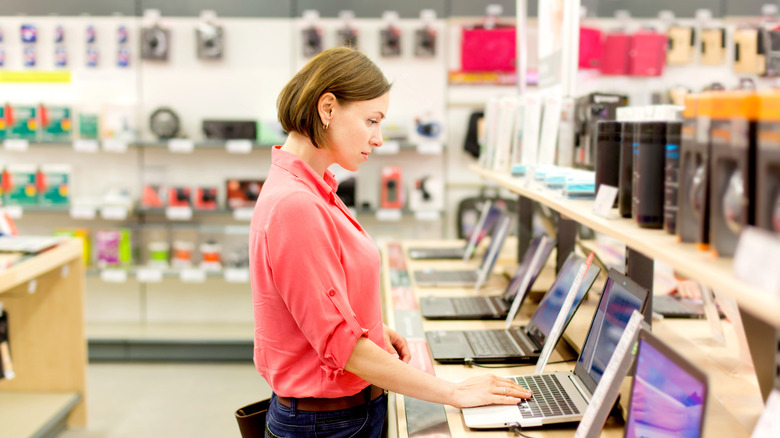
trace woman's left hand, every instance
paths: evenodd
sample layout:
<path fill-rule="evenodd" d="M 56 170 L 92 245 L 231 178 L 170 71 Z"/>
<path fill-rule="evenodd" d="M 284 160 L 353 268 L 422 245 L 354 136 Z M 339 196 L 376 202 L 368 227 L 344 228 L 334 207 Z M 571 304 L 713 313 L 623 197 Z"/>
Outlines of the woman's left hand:
<path fill-rule="evenodd" d="M 401 335 L 394 330 L 390 328 L 385 324 L 383 324 L 384 337 L 385 343 L 385 348 L 390 354 L 398 356 L 404 363 L 409 363 L 411 359 L 410 351 L 407 340 Z"/>

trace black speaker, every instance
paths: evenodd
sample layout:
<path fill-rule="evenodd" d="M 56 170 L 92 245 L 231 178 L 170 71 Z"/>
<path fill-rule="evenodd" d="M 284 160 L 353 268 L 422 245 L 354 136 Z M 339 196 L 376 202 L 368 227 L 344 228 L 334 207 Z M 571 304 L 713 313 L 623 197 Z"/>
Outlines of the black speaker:
<path fill-rule="evenodd" d="M 619 186 L 619 176 L 622 123 L 615 121 L 598 121 L 596 125 L 596 143 L 595 166 L 595 182 L 597 194 L 600 185 L 604 184 L 618 188 Z M 617 197 L 613 206 L 617 207 Z"/>
<path fill-rule="evenodd" d="M 663 222 L 664 192 L 664 169 L 667 122 L 639 122 L 636 127 L 632 168 L 632 214 L 641 228 L 662 228 Z"/>
<path fill-rule="evenodd" d="M 620 215 L 627 218 L 631 217 L 632 211 L 632 187 L 633 165 L 633 149 L 635 141 L 635 133 L 637 122 L 622 122 L 621 139 L 618 196 L 618 207 Z"/>
<path fill-rule="evenodd" d="M 664 221 L 663 228 L 670 234 L 674 234 L 676 230 L 676 224 L 678 205 L 679 170 L 680 160 L 680 148 L 682 132 L 682 122 L 668 122 L 667 126 L 665 152 L 664 171 Z"/>
<path fill-rule="evenodd" d="M 257 122 L 253 120 L 203 120 L 202 127 L 204 134 L 207 139 L 242 139 L 255 140 L 257 137 Z"/>

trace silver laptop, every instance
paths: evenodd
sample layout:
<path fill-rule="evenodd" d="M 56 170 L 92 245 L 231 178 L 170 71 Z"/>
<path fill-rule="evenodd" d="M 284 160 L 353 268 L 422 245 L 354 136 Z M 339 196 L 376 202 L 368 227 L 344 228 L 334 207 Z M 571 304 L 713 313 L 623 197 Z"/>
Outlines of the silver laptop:
<path fill-rule="evenodd" d="M 470 234 L 467 244 L 463 247 L 443 248 L 408 248 L 409 257 L 414 260 L 437 259 L 441 259 L 445 260 L 450 259 L 461 259 L 466 261 L 472 258 L 478 245 L 487 234 L 491 233 L 502 213 L 501 208 L 493 203 L 490 199 L 484 202 L 476 225 Z"/>
<path fill-rule="evenodd" d="M 477 289 L 483 285 L 492 272 L 499 254 L 510 230 L 513 219 L 508 215 L 502 214 L 491 236 L 491 242 L 483 258 L 482 263 L 479 268 L 473 269 L 449 270 L 442 270 L 430 269 L 414 271 L 413 273 L 415 282 L 418 287 L 464 287 L 475 286 Z"/>
<path fill-rule="evenodd" d="M 425 296 L 420 298 L 420 310 L 423 317 L 427 319 L 459 320 L 478 319 L 502 319 L 507 316 L 512 302 L 517 295 L 526 275 L 530 276 L 522 293 L 521 300 L 526 296 L 549 257 L 556 242 L 548 236 L 542 235 L 534 238 L 526 252 L 520 265 L 501 295 L 458 297 Z M 530 266 L 538 250 L 540 252 L 539 261 L 535 266 Z"/>
<path fill-rule="evenodd" d="M 514 327 L 506 330 L 449 330 L 429 331 L 425 333 L 432 357 L 437 361 L 443 363 L 535 363 L 540 355 L 542 348 L 547 340 L 560 310 L 580 268 L 585 262 L 584 258 L 571 253 L 558 275 L 553 285 L 543 298 L 527 326 Z M 567 318 L 567 325 L 601 270 L 596 266 L 591 264 L 580 286 Z M 514 319 L 514 315 L 509 315 L 508 320 Z M 515 311 L 520 306 L 512 306 Z"/>
<path fill-rule="evenodd" d="M 573 372 L 561 372 L 523 375 L 508 377 L 521 385 L 533 391 L 533 397 L 517 405 L 487 406 L 462 409 L 466 426 L 472 428 L 504 428 L 517 425 L 522 428 L 540 426 L 548 424 L 580 421 L 590 400 L 634 309 L 644 314 L 649 295 L 648 291 L 614 269 L 610 269 L 598 306 L 581 352 L 578 358 Z"/>

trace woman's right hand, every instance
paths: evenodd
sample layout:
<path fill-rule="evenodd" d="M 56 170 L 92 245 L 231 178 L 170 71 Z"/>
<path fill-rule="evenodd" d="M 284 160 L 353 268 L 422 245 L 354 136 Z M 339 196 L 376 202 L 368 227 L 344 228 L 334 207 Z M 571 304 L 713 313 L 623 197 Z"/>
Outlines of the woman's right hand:
<path fill-rule="evenodd" d="M 451 405 L 457 408 L 471 407 L 495 404 L 508 405 L 521 403 L 522 399 L 526 399 L 532 397 L 532 392 L 526 389 L 509 379 L 492 375 L 484 375 L 473 377 L 463 381 L 455 383 L 455 389 Z"/>

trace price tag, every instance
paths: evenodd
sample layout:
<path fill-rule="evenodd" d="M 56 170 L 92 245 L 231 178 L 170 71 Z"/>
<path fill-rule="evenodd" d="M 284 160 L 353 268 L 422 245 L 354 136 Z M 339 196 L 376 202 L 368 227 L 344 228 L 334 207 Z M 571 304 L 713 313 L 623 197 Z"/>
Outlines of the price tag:
<path fill-rule="evenodd" d="M 593 206 L 593 213 L 598 216 L 608 219 L 618 193 L 617 187 L 601 184 L 596 195 Z"/>
<path fill-rule="evenodd" d="M 23 207 L 19 205 L 10 205 L 5 207 L 4 208 L 4 209 L 7 215 L 12 219 L 21 219 L 23 216 Z"/>
<path fill-rule="evenodd" d="M 225 144 L 226 150 L 228 153 L 243 154 L 247 154 L 251 152 L 253 145 L 252 141 L 245 139 L 234 139 L 232 140 L 227 140 Z"/>
<path fill-rule="evenodd" d="M 163 272 L 161 269 L 149 268 L 139 268 L 136 272 L 136 276 L 138 281 L 144 283 L 157 283 L 162 281 L 163 276 Z"/>
<path fill-rule="evenodd" d="M 763 290 L 774 297 L 780 297 L 780 270 L 774 269 L 764 269 L 767 260 L 780 260 L 780 238 L 768 231 L 752 227 L 746 227 L 742 232 L 738 241 L 733 263 L 734 273 L 738 278 Z"/>
<path fill-rule="evenodd" d="M 238 208 L 233 211 L 233 216 L 235 220 L 240 221 L 251 221 L 254 209 L 252 208 Z"/>
<path fill-rule="evenodd" d="M 97 215 L 96 207 L 90 206 L 82 206 L 74 205 L 70 207 L 70 214 L 71 218 L 76 219 L 95 219 Z"/>
<path fill-rule="evenodd" d="M 180 281 L 188 283 L 201 283 L 205 282 L 206 276 L 206 272 L 201 269 L 190 268 L 184 269 L 180 272 Z"/>
<path fill-rule="evenodd" d="M 31 294 L 35 293 L 37 289 L 37 279 L 33 279 L 29 281 L 28 286 L 28 293 Z"/>
<path fill-rule="evenodd" d="M 421 211 L 417 211 L 414 213 L 415 217 L 418 221 L 435 221 L 439 220 L 440 216 L 439 212 L 435 210 L 423 210 Z"/>
<path fill-rule="evenodd" d="M 185 221 L 191 220 L 193 215 L 193 208 L 186 206 L 168 206 L 165 211 L 166 218 L 170 220 Z"/>
<path fill-rule="evenodd" d="M 22 139 L 8 139 L 3 142 L 5 150 L 10 151 L 14 151 L 21 152 L 29 150 L 29 141 Z"/>
<path fill-rule="evenodd" d="M 99 150 L 99 143 L 97 140 L 85 139 L 78 139 L 73 141 L 73 145 L 74 151 L 78 152 L 87 153 L 97 153 Z"/>
<path fill-rule="evenodd" d="M 61 278 L 67 278 L 69 274 L 70 270 L 70 265 L 66 265 L 68 264 L 64 265 L 63 265 L 61 269 Z"/>
<path fill-rule="evenodd" d="M 223 232 L 227 235 L 234 235 L 247 236 L 249 233 L 249 226 L 228 225 L 224 227 Z"/>
<path fill-rule="evenodd" d="M 123 206 L 108 206 L 100 208 L 100 214 L 103 219 L 110 220 L 126 220 L 128 213 L 128 209 Z"/>
<path fill-rule="evenodd" d="M 194 142 L 189 139 L 170 139 L 168 142 L 168 148 L 170 152 L 175 153 L 192 153 L 194 150 Z"/>
<path fill-rule="evenodd" d="M 417 145 L 417 152 L 421 154 L 427 154 L 438 155 L 442 154 L 443 148 L 442 143 L 436 142 L 422 142 Z"/>
<path fill-rule="evenodd" d="M 391 154 L 398 154 L 400 150 L 400 143 L 397 141 L 387 141 L 382 143 L 384 144 L 380 147 L 373 149 L 374 153 L 390 155 Z"/>
<path fill-rule="evenodd" d="M 400 221 L 402 217 L 402 211 L 399 209 L 379 209 L 375 215 L 377 220 L 382 221 Z"/>
<path fill-rule="evenodd" d="M 223 273 L 224 273 L 224 280 L 229 283 L 249 283 L 249 270 L 240 268 L 226 268 Z"/>
<path fill-rule="evenodd" d="M 102 147 L 105 152 L 120 153 L 126 153 L 128 146 L 126 141 L 117 139 L 107 139 L 102 141 Z"/>
<path fill-rule="evenodd" d="M 127 271 L 120 269 L 103 269 L 100 273 L 100 277 L 104 282 L 115 283 L 125 283 L 127 280 Z"/>

